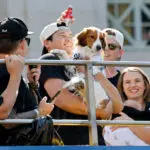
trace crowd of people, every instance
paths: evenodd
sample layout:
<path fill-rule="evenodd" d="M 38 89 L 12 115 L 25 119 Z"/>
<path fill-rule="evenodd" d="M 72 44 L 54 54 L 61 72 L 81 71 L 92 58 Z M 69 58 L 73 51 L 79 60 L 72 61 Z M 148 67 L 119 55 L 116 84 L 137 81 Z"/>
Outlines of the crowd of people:
<path fill-rule="evenodd" d="M 74 70 L 64 65 L 59 66 L 55 65 L 27 66 L 27 73 L 28 83 L 24 81 L 22 74 L 24 66 L 24 58 L 28 53 L 28 49 L 30 42 L 30 35 L 33 32 L 29 32 L 27 27 L 23 21 L 17 18 L 6 18 L 0 22 L 0 59 L 5 59 L 5 64 L 0 64 L 0 119 L 16 119 L 32 119 L 36 120 L 32 124 L 32 130 L 31 125 L 21 124 L 0 124 L 0 132 L 2 136 L 0 138 L 0 145 L 52 145 L 56 144 L 73 145 L 89 145 L 89 134 L 88 127 L 84 126 L 53 126 L 52 119 L 88 119 L 88 109 L 87 104 L 83 102 L 83 97 L 76 95 L 73 91 L 63 88 L 65 82 L 71 80 L 75 73 Z M 150 121 L 150 104 L 149 100 L 150 96 L 150 86 L 149 79 L 145 73 L 140 68 L 132 67 L 128 67 L 121 71 L 113 66 L 105 66 L 105 75 L 100 70 L 93 74 L 93 79 L 100 83 L 108 95 L 108 102 L 104 108 L 98 107 L 96 109 L 96 119 L 137 120 Z M 73 36 L 71 30 L 65 23 L 61 17 L 58 21 L 46 25 L 41 32 L 40 36 L 40 40 L 43 47 L 40 60 L 60 60 L 60 54 L 65 55 L 67 60 L 72 60 L 74 45 Z M 98 132 L 98 141 L 99 145 L 150 145 L 150 126 L 104 126 L 106 127 L 97 126 Z M 110 28 L 106 28 L 101 31 L 105 34 L 106 47 L 103 49 L 104 61 L 120 61 L 124 51 L 123 47 L 124 41 L 124 37 L 122 33 L 116 29 Z M 64 142 L 57 142 L 54 136 L 54 132 L 58 134 L 57 138 Z M 83 71 L 86 76 L 86 71 L 82 66 L 78 66 L 78 69 Z M 55 97 L 57 92 L 61 90 L 61 92 Z M 40 128 L 36 129 L 40 123 Z M 35 132 L 29 132 L 29 129 Z M 130 138 L 126 137 L 130 135 Z"/>

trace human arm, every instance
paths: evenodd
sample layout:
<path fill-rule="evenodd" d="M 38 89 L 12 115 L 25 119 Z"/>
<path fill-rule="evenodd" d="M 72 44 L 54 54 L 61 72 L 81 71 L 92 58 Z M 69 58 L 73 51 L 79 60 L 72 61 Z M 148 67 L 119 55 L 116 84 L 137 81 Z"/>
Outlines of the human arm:
<path fill-rule="evenodd" d="M 22 70 L 23 70 L 24 63 L 24 59 L 20 56 L 13 55 L 9 56 L 6 56 L 5 59 L 7 70 L 9 72 L 10 76 L 9 81 L 7 87 L 1 95 L 3 98 L 3 102 L 0 106 L 0 119 L 6 119 L 9 115 L 13 107 L 16 100 L 18 90 L 20 83 Z"/>
<path fill-rule="evenodd" d="M 39 84 L 38 83 L 41 72 L 41 66 L 39 65 L 31 65 L 27 66 L 27 76 L 29 83 Z"/>
<path fill-rule="evenodd" d="M 148 144 L 150 144 L 150 137 L 149 139 L 150 135 L 150 126 L 120 126 L 123 127 L 127 127 L 138 137 L 143 141 Z M 120 117 L 118 117 L 114 120 L 128 120 L 135 121 L 126 114 L 122 112 L 120 113 Z M 113 131 L 121 127 L 117 126 L 114 126 L 110 129 Z"/>
<path fill-rule="evenodd" d="M 111 84 L 111 82 L 100 72 L 99 72 L 95 75 L 95 79 L 99 81 L 102 87 L 104 88 L 110 99 L 112 101 L 113 113 L 116 114 L 122 111 L 123 107 L 123 103 L 120 95 L 116 87 Z"/>
<path fill-rule="evenodd" d="M 64 85 L 64 82 L 69 80 L 67 76 L 66 77 L 65 67 L 63 66 L 42 66 L 41 69 L 41 73 L 40 80 L 41 88 L 43 85 L 43 87 L 51 99 L 60 89 L 62 91 L 54 100 L 55 105 L 61 109 L 74 114 L 85 115 L 89 114 L 88 113 L 88 108 L 87 106 L 81 97 L 74 94 L 67 90 L 67 89 L 62 90 L 63 85 Z M 103 118 L 103 116 L 108 116 L 103 114 L 103 109 L 97 109 L 96 112 L 96 116 L 100 118 Z M 47 57 L 47 59 L 57 59 L 54 57 L 48 57 L 48 55 L 46 55 Z M 108 113 L 108 111 L 105 111 L 105 113 Z M 110 111 L 113 109 L 111 108 L 109 111 Z"/>
<path fill-rule="evenodd" d="M 148 144 L 150 145 L 150 137 L 149 139 L 150 135 L 150 126 L 129 126 L 129 129 L 137 136 L 143 141 Z"/>
<path fill-rule="evenodd" d="M 34 119 L 38 117 L 45 116 L 50 114 L 54 107 L 53 103 L 49 103 L 45 102 L 47 101 L 47 99 L 45 96 L 41 101 L 38 108 L 36 109 L 25 112 L 20 113 L 16 113 L 14 109 L 13 108 L 7 119 Z M 2 126 L 6 129 L 11 129 L 18 126 L 19 125 L 21 124 L 2 124 Z"/>
<path fill-rule="evenodd" d="M 63 89 L 61 92 L 54 100 L 55 105 L 60 108 L 66 111 L 76 114 L 86 115 L 87 113 L 87 108 L 81 97 L 77 96 L 70 92 L 66 89 Z M 60 79 L 57 79 L 51 78 L 49 79 L 45 82 L 44 87 L 50 97 L 53 97 L 56 93 L 58 90 L 62 89 L 62 87 L 64 83 L 64 81 Z"/>
<path fill-rule="evenodd" d="M 77 96 L 70 92 L 66 89 L 65 90 L 61 90 L 63 91 L 55 98 L 54 102 L 56 106 L 64 110 L 75 114 L 84 115 L 88 115 L 88 110 L 87 106 L 83 101 L 83 99 L 79 96 Z M 52 78 L 46 81 L 44 86 L 47 92 L 50 97 L 53 97 L 59 89 L 61 89 L 64 82 L 64 81 L 60 79 L 56 79 Z M 107 108 L 101 109 L 96 109 L 96 115 L 97 117 L 102 119 L 106 119 L 110 117 L 112 113 L 112 105 L 110 101 L 109 104 L 105 107 Z"/>

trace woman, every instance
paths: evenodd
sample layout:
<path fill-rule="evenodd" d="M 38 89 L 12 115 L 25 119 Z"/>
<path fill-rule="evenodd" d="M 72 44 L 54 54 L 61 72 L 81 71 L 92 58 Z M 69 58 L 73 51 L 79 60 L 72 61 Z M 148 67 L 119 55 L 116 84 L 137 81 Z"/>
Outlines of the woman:
<path fill-rule="evenodd" d="M 149 80 L 147 76 L 140 68 L 134 67 L 129 67 L 125 69 L 124 69 L 119 79 L 118 85 L 118 89 L 122 97 L 124 104 L 123 110 L 122 111 L 119 116 L 114 115 L 113 118 L 115 118 L 115 120 L 130 120 L 149 121 L 150 119 L 150 104 L 149 100 L 150 96 L 149 97 L 150 91 L 150 84 Z M 117 126 L 107 127 L 107 125 L 104 129 L 104 137 L 106 144 L 111 145 L 135 145 L 133 146 L 140 145 L 149 145 L 150 143 L 150 127 L 148 126 L 119 126 L 121 127 Z"/>

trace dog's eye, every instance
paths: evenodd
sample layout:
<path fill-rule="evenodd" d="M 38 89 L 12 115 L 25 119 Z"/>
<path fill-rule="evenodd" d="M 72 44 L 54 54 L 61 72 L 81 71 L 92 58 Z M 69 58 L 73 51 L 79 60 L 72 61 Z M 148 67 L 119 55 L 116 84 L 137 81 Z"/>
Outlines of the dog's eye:
<path fill-rule="evenodd" d="M 94 39 L 96 38 L 92 35 L 88 38 Z"/>

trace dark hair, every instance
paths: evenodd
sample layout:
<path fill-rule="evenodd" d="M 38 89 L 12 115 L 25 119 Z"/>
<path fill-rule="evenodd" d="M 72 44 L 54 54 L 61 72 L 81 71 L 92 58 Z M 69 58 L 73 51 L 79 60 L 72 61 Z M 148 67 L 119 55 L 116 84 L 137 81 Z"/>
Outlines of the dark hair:
<path fill-rule="evenodd" d="M 47 48 L 44 46 L 43 47 L 42 54 L 41 55 L 47 54 L 48 52 Z M 46 39 L 47 40 L 48 40 L 52 41 L 53 39 L 53 34 Z"/>
<path fill-rule="evenodd" d="M 15 52 L 16 47 L 17 48 L 20 41 L 14 41 L 8 38 L 3 38 L 5 39 L 0 39 L 0 53 L 7 54 L 11 54 L 14 50 Z"/>
<path fill-rule="evenodd" d="M 62 22 L 58 22 L 57 25 L 57 27 L 64 27 L 62 26 L 66 27 L 66 23 Z M 41 56 L 42 55 L 49 53 L 48 52 L 47 48 L 44 46 L 42 52 Z M 53 35 L 58 31 L 55 32 L 46 39 L 47 40 L 53 41 Z"/>
<path fill-rule="evenodd" d="M 48 51 L 44 45 L 42 52 L 41 56 L 42 55 L 49 53 L 48 52 Z"/>

